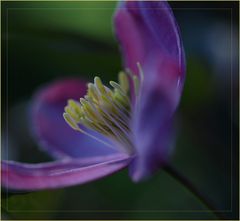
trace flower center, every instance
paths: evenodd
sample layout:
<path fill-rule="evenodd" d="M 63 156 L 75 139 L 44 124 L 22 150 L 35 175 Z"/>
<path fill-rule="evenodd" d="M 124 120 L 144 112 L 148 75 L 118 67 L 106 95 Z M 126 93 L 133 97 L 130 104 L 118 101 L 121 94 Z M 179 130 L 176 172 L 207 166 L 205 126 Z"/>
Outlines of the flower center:
<path fill-rule="evenodd" d="M 109 146 L 130 154 L 134 153 L 134 146 L 132 140 L 132 132 L 130 126 L 131 117 L 133 107 L 130 92 L 131 81 L 134 88 L 133 96 L 137 99 L 139 88 L 141 82 L 137 76 L 132 74 L 129 70 L 125 72 L 120 72 L 118 76 L 118 83 L 113 81 L 109 82 L 112 87 L 112 89 L 104 85 L 99 77 L 94 77 L 94 83 L 89 83 L 87 93 L 85 96 L 78 101 L 71 99 L 68 100 L 68 104 L 64 110 L 63 116 L 65 120 L 73 129 L 85 134 Z M 86 131 L 86 128 L 93 130 L 107 137 L 112 142 L 109 143 L 99 139 Z M 140 72 L 141 72 L 140 64 L 139 66 L 138 64 Z"/>

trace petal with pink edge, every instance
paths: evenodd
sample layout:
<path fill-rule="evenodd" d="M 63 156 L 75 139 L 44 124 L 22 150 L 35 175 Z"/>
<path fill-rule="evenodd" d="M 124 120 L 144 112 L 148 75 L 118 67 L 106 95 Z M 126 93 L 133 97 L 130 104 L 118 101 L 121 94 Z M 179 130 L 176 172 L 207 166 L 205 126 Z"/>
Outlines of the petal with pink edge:
<path fill-rule="evenodd" d="M 2 161 L 1 166 L 1 181 L 3 186 L 9 189 L 18 190 L 38 190 L 45 189 L 60 188 L 79 184 L 83 184 L 106 176 L 111 174 L 127 166 L 131 160 L 128 156 L 124 155 L 117 155 L 107 158 L 103 158 L 104 161 L 96 163 L 97 162 L 93 163 L 92 159 L 88 162 L 83 162 L 78 159 L 71 159 L 62 161 L 58 161 L 50 163 L 32 164 L 19 163 L 10 161 Z"/>
<path fill-rule="evenodd" d="M 78 79 L 62 79 L 54 82 L 40 89 L 33 98 L 31 109 L 32 121 L 33 129 L 35 136 L 39 142 L 40 146 L 55 157 L 59 158 L 68 157 L 76 158 L 101 156 L 114 153 L 115 151 L 103 144 L 96 141 L 81 133 L 74 130 L 67 124 L 63 118 L 64 106 L 66 106 L 68 98 L 78 100 L 86 94 L 86 82 Z M 106 138 L 96 133 L 94 135 L 103 140 Z"/>

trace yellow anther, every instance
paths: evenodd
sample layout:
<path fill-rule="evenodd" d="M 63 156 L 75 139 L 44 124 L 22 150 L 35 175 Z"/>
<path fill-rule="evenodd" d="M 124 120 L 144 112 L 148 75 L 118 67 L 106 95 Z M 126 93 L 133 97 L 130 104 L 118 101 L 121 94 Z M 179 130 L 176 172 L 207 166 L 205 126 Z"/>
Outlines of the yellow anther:
<path fill-rule="evenodd" d="M 74 120 L 75 119 L 72 119 L 70 115 L 67 113 L 63 113 L 63 116 L 65 120 L 69 125 L 70 126 L 75 130 L 80 130 L 79 126 L 77 124 Z"/>
<path fill-rule="evenodd" d="M 106 92 L 103 84 L 102 83 L 101 79 L 99 77 L 95 77 L 94 79 L 94 83 L 97 87 L 99 91 L 103 94 L 105 94 L 105 92 Z"/>
<path fill-rule="evenodd" d="M 95 86 L 93 85 L 95 84 L 89 83 L 88 86 L 88 92 L 89 98 L 90 96 L 93 100 L 97 101 L 98 99 L 98 97 Z"/>
<path fill-rule="evenodd" d="M 64 109 L 67 114 L 76 121 L 78 122 L 80 118 L 80 114 L 79 116 L 71 107 L 67 106 L 64 108 Z"/>
<path fill-rule="evenodd" d="M 68 105 L 79 115 L 81 115 L 81 109 L 79 104 L 75 101 L 71 99 L 68 100 Z"/>
<path fill-rule="evenodd" d="M 102 95 L 101 98 L 101 104 L 104 108 L 105 109 L 111 111 L 115 110 L 114 109 L 114 108 L 111 102 L 106 96 Z"/>
<path fill-rule="evenodd" d="M 94 112 L 94 111 L 91 106 L 85 99 L 81 98 L 80 101 L 82 104 L 82 110 L 86 116 L 87 115 L 90 119 L 93 119 L 93 121 L 97 121 L 97 117 L 95 113 Z"/>
<path fill-rule="evenodd" d="M 80 98 L 80 102 L 82 105 L 83 106 L 87 104 L 87 102 L 84 98 Z"/>
<path fill-rule="evenodd" d="M 124 90 L 123 91 L 123 87 L 122 89 L 121 86 L 117 83 L 113 81 L 111 81 L 109 82 L 111 86 L 117 90 L 124 95 L 126 94 Z"/>
<path fill-rule="evenodd" d="M 134 88 L 135 94 L 136 95 L 138 95 L 139 89 L 140 84 L 139 79 L 135 74 L 133 77 Z"/>
<path fill-rule="evenodd" d="M 110 98 L 114 97 L 113 96 L 113 91 L 109 90 L 108 92 L 107 90 L 107 96 Z"/>
<path fill-rule="evenodd" d="M 127 76 L 124 72 L 120 72 L 118 76 L 119 83 L 121 87 L 124 91 L 126 94 L 129 90 L 129 80 Z"/>
<path fill-rule="evenodd" d="M 69 99 L 68 102 L 69 105 L 73 107 L 75 107 L 76 104 L 74 100 L 73 99 Z"/>
<path fill-rule="evenodd" d="M 95 127 L 93 123 L 91 123 L 93 122 L 89 120 L 91 119 L 84 117 L 86 118 L 81 118 L 80 121 L 82 124 L 90 128 L 93 127 L 94 127 L 95 130 Z"/>
<path fill-rule="evenodd" d="M 128 102 L 127 102 L 125 98 L 124 100 L 124 98 L 120 92 L 116 89 L 114 95 L 114 101 L 118 103 L 121 102 L 119 103 L 125 107 L 127 104 L 128 106 Z"/>

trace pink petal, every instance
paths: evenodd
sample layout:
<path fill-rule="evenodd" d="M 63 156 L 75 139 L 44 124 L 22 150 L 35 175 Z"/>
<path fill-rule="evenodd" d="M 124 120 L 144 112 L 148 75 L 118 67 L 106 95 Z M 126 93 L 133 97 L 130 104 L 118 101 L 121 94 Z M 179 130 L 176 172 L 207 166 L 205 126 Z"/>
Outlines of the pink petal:
<path fill-rule="evenodd" d="M 101 156 L 114 153 L 114 151 L 108 147 L 81 133 L 75 131 L 67 124 L 63 118 L 64 106 L 67 106 L 67 100 L 71 98 L 72 99 L 78 100 L 86 94 L 86 82 L 78 79 L 65 79 L 56 81 L 41 88 L 34 96 L 31 108 L 32 120 L 32 127 L 38 142 L 39 142 L 40 146 L 55 157 L 59 158 L 66 157 L 70 157 L 77 158 L 81 157 Z M 102 139 L 106 139 L 96 133 L 94 135 Z"/>
<path fill-rule="evenodd" d="M 30 164 L 21 163 L 9 161 L 2 161 L 1 170 L 1 181 L 3 186 L 9 189 L 22 190 L 36 190 L 45 189 L 60 188 L 79 184 L 83 184 L 106 176 L 111 174 L 127 166 L 131 160 L 128 156 L 124 155 L 116 155 L 111 157 L 103 159 L 104 161 L 92 164 L 88 164 L 94 161 L 88 162 L 83 162 L 77 159 L 73 160 L 57 161 L 52 163 Z"/>

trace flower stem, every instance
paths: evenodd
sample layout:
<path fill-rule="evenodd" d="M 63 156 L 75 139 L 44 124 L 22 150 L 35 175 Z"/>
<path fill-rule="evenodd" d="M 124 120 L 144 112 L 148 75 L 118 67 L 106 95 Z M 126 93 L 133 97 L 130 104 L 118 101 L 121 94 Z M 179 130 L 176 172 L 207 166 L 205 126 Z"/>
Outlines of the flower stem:
<path fill-rule="evenodd" d="M 208 209 L 212 211 L 218 219 L 222 220 L 226 219 L 218 210 L 206 196 L 196 188 L 193 184 L 187 177 L 182 174 L 175 168 L 169 165 L 165 165 L 163 169 L 170 175 L 175 179 L 185 186 L 185 188 L 186 188 L 194 194 Z"/>

